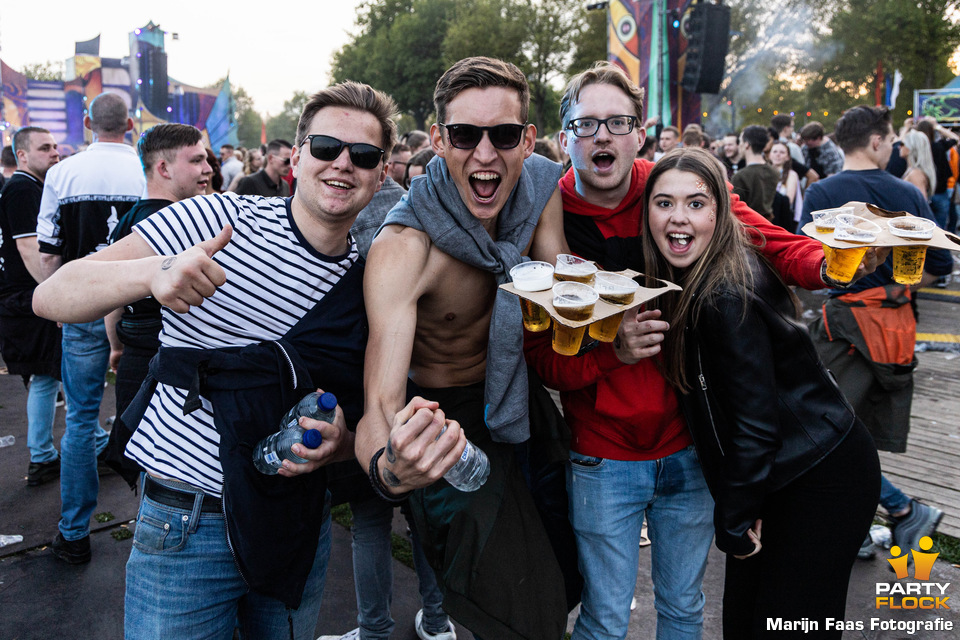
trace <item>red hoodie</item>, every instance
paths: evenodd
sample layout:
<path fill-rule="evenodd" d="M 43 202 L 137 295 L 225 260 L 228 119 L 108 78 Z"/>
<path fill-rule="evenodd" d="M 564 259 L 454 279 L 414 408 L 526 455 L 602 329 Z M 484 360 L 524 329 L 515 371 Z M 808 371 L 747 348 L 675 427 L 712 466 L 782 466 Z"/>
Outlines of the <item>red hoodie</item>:
<path fill-rule="evenodd" d="M 564 412 L 572 431 L 571 448 L 579 454 L 619 460 L 654 460 L 668 456 L 692 444 L 675 392 L 662 377 L 652 357 L 626 366 L 616 356 L 611 343 L 604 343 L 579 357 L 560 356 L 551 349 L 549 331 L 537 334 L 526 333 L 525 351 L 528 363 L 535 368 L 548 386 L 559 390 Z M 823 255 L 820 243 L 777 227 L 749 208 L 736 195 L 731 194 L 731 208 L 743 222 L 757 228 L 765 237 L 763 252 L 788 283 L 811 289 L 824 287 L 819 273 Z M 617 236 L 626 238 L 639 236 L 642 194 L 653 163 L 639 158 L 632 168 L 630 191 L 616 208 L 611 209 L 590 205 L 576 193 L 574 171 L 570 169 L 560 182 L 565 219 L 572 215 L 590 217 L 605 239 Z M 597 256 L 583 255 L 589 260 Z"/>

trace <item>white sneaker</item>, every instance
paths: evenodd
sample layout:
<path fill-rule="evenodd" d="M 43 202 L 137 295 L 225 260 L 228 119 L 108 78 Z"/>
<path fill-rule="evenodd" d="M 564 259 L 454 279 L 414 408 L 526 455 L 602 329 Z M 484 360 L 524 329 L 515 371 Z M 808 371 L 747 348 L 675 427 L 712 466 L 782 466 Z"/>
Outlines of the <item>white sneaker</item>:
<path fill-rule="evenodd" d="M 356 628 L 342 635 L 324 635 L 317 638 L 317 640 L 359 640 L 360 637 L 359 628 Z"/>
<path fill-rule="evenodd" d="M 639 547 L 643 547 L 650 546 L 651 542 L 648 536 L 647 529 L 647 524 L 645 521 L 642 526 L 641 535 L 639 543 Z"/>
<path fill-rule="evenodd" d="M 448 631 L 435 634 L 431 634 L 423 629 L 423 608 L 416 613 L 415 622 L 415 629 L 418 636 L 421 640 L 456 640 L 457 637 L 453 623 L 448 620 Z"/>

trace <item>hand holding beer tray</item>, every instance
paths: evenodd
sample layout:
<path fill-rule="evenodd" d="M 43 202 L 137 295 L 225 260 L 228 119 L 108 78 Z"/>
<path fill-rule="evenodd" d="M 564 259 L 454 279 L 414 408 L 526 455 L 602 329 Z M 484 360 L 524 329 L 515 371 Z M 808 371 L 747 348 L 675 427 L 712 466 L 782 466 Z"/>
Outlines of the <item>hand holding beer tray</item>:
<path fill-rule="evenodd" d="M 901 284 L 916 284 L 920 281 L 927 247 L 960 251 L 960 237 L 936 227 L 931 221 L 901 211 L 893 212 L 863 202 L 850 202 L 840 208 L 823 210 L 813 212 L 814 221 L 803 226 L 803 232 L 822 243 L 827 261 L 827 276 L 839 282 L 850 282 L 868 247 L 894 247 L 894 279 Z"/>
<path fill-rule="evenodd" d="M 654 288 L 643 287 L 634 280 L 642 274 L 629 270 L 617 273 L 598 271 L 593 263 L 571 255 L 562 254 L 557 257 L 557 268 L 545 262 L 528 262 L 518 265 L 511 270 L 512 283 L 502 284 L 501 288 L 520 297 L 524 326 L 528 331 L 545 331 L 553 325 L 553 349 L 562 355 L 576 355 L 588 326 L 590 337 L 605 342 L 613 341 L 625 312 L 666 292 L 681 290 L 678 285 L 658 279 L 659 286 Z"/>

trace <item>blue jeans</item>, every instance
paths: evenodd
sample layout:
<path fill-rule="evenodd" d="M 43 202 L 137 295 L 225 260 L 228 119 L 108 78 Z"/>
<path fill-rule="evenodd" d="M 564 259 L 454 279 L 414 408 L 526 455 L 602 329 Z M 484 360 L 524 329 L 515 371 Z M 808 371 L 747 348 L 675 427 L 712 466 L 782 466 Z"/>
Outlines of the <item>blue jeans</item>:
<path fill-rule="evenodd" d="M 371 498 L 366 500 L 349 502 L 353 517 L 353 562 L 360 634 L 361 640 L 384 640 L 390 637 L 394 624 L 390 611 L 392 597 L 393 567 L 391 536 L 394 507 L 381 499 Z M 408 518 L 413 536 L 412 544 L 414 564 L 418 577 L 420 593 L 424 611 L 423 629 L 433 634 L 448 631 L 448 617 L 441 607 L 442 597 L 433 571 L 425 557 L 415 528 Z"/>
<path fill-rule="evenodd" d="M 97 469 L 97 456 L 107 445 L 109 434 L 100 427 L 99 417 L 110 350 L 103 319 L 95 322 L 63 325 L 62 379 L 67 405 L 65 433 L 61 441 L 61 519 L 58 528 L 66 540 L 78 540 L 89 534 L 89 520 L 96 506 L 99 484 Z"/>
<path fill-rule="evenodd" d="M 60 383 L 55 377 L 35 374 L 31 378 L 29 386 L 27 401 L 28 434 L 27 445 L 30 452 L 30 463 L 44 463 L 57 460 L 58 454 L 53 442 L 53 426 L 56 409 L 56 398 Z"/>
<path fill-rule="evenodd" d="M 239 621 L 242 636 L 247 640 L 290 638 L 288 613 L 292 616 L 295 639 L 312 640 L 317 623 L 331 545 L 329 503 L 316 554 L 299 609 L 288 611 L 281 601 L 251 592 L 239 572 L 227 542 L 225 522 L 221 514 L 200 513 L 202 494 L 198 493 L 192 511 L 161 505 L 147 498 L 142 498 L 131 553 L 127 564 L 124 625 L 126 640 L 209 639 L 230 640 Z"/>
<path fill-rule="evenodd" d="M 881 486 L 879 502 L 889 514 L 897 513 L 905 509 L 910 504 L 911 499 L 885 477 L 885 475 L 881 475 Z"/>
<path fill-rule="evenodd" d="M 946 228 L 949 216 L 949 211 L 951 206 L 950 199 L 950 195 L 946 192 L 934 194 L 930 201 L 931 208 L 937 225 L 942 229 Z"/>
<path fill-rule="evenodd" d="M 664 458 L 651 461 L 622 461 L 586 456 L 571 452 L 568 475 L 571 521 L 577 537 L 579 566 L 585 580 L 581 610 L 572 635 L 572 640 L 623 639 L 627 635 L 631 600 L 636 587 L 641 529 L 645 515 L 652 544 L 652 575 L 657 615 L 657 639 L 699 639 L 702 635 L 704 596 L 701 589 L 708 554 L 713 538 L 713 501 L 704 479 L 695 450 L 692 446 Z"/>
<path fill-rule="evenodd" d="M 953 200 L 953 195 L 956 187 L 947 190 L 948 198 L 950 202 L 948 210 L 948 218 L 945 230 L 952 232 L 956 232 L 958 220 L 958 205 Z"/>

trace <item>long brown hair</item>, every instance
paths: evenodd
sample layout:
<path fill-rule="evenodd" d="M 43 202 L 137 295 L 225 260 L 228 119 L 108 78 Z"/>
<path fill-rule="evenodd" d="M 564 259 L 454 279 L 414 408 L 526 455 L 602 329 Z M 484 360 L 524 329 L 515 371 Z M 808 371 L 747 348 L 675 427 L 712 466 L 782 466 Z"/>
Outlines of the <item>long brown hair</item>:
<path fill-rule="evenodd" d="M 701 310 L 712 302 L 720 290 L 733 288 L 745 298 L 754 283 L 747 252 L 751 250 L 744 227 L 731 211 L 730 198 L 725 179 L 725 170 L 716 158 L 703 149 L 683 147 L 673 150 L 665 155 L 656 163 L 647 180 L 643 201 L 645 206 L 642 227 L 642 241 L 646 275 L 675 282 L 684 289 L 679 293 L 660 296 L 647 305 L 648 309 L 660 308 L 663 314 L 662 318 L 671 324 L 671 329 L 666 333 L 659 365 L 666 380 L 674 387 L 685 393 L 690 389 L 684 363 L 685 329 L 698 321 Z M 703 180 L 716 204 L 716 224 L 713 236 L 704 252 L 696 262 L 683 269 L 674 268 L 661 254 L 651 234 L 649 220 L 650 201 L 659 178 L 670 169 L 693 173 Z"/>

